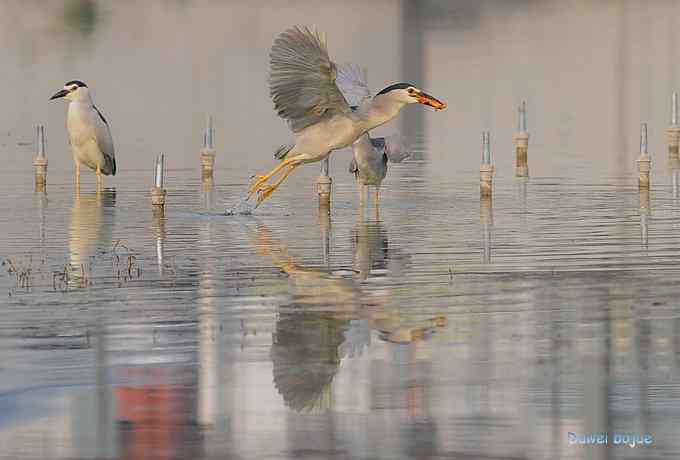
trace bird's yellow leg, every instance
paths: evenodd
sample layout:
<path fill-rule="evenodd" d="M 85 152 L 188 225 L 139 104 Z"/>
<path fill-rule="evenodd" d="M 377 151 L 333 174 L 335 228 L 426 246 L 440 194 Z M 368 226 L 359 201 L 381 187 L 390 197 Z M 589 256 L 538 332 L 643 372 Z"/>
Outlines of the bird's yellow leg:
<path fill-rule="evenodd" d="M 79 190 L 80 186 L 80 162 L 77 160 L 75 160 L 75 184 L 77 189 Z"/>
<path fill-rule="evenodd" d="M 380 199 L 379 195 L 380 191 L 380 186 L 378 185 L 376 185 L 375 189 L 375 193 L 374 202 L 376 209 L 377 209 L 380 203 Z"/>
<path fill-rule="evenodd" d="M 96 170 L 97 186 L 98 190 L 101 186 L 102 184 L 102 177 L 101 168 L 99 164 L 98 163 Z"/>
<path fill-rule="evenodd" d="M 258 190 L 258 196 L 256 206 L 256 208 L 277 189 L 280 185 L 288 176 L 291 172 L 299 166 L 299 163 L 293 163 L 288 166 L 288 168 L 276 182 L 268 186 L 261 186 Z"/>
<path fill-rule="evenodd" d="M 249 196 L 256 191 L 260 189 L 263 184 L 280 171 L 291 163 L 293 159 L 286 159 L 282 161 L 272 170 L 267 174 L 263 176 L 256 176 L 254 183 L 250 186 L 249 191 Z"/>

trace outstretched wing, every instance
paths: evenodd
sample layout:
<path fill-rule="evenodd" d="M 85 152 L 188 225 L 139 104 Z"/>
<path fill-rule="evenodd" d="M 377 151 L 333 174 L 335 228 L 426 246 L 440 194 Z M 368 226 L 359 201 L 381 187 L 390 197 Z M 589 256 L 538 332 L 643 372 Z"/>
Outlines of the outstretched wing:
<path fill-rule="evenodd" d="M 383 152 L 389 161 L 394 163 L 398 163 L 411 156 L 410 154 L 404 146 L 403 138 L 398 134 L 397 134 L 383 138 L 371 138 L 371 142 L 376 149 Z"/>
<path fill-rule="evenodd" d="M 275 41 L 270 54 L 270 93 L 278 115 L 288 121 L 293 131 L 297 132 L 320 121 L 322 117 L 340 112 L 349 112 L 350 108 L 336 84 L 336 66 L 329 58 L 325 38 L 307 28 L 293 27 L 283 32 Z"/>
<path fill-rule="evenodd" d="M 352 107 L 359 107 L 363 101 L 372 97 L 369 89 L 365 70 L 353 64 L 344 64 L 337 67 L 337 85 L 347 102 Z"/>
<path fill-rule="evenodd" d="M 111 134 L 108 123 L 100 111 L 94 106 L 93 106 L 97 116 L 94 122 L 97 145 L 104 156 L 106 164 L 102 166 L 104 174 L 116 175 L 116 168 L 115 153 Z"/>

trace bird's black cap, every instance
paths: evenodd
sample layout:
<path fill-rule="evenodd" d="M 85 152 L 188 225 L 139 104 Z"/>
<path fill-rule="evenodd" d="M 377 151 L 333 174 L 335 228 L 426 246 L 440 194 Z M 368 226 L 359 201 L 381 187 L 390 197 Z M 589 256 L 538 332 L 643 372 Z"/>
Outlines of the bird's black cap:
<path fill-rule="evenodd" d="M 84 82 L 77 80 L 73 80 L 68 82 L 63 86 L 68 86 L 75 85 L 79 87 L 87 87 L 87 86 Z"/>
<path fill-rule="evenodd" d="M 402 89 L 406 89 L 410 87 L 414 87 L 416 86 L 410 83 L 395 83 L 385 88 L 379 92 L 376 96 L 379 95 L 387 93 L 393 90 Z"/>

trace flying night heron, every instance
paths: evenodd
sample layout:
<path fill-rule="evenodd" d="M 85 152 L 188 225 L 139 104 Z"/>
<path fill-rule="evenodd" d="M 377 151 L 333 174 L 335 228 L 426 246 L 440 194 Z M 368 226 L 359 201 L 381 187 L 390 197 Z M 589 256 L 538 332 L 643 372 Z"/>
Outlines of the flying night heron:
<path fill-rule="evenodd" d="M 88 86 L 81 81 L 75 80 L 66 83 L 62 89 L 52 96 L 50 100 L 62 98 L 70 100 L 67 118 L 67 129 L 75 166 L 76 186 L 80 185 L 80 167 L 82 163 L 96 172 L 98 186 L 102 181 L 101 175 L 116 175 L 116 164 L 113 143 L 108 123 L 102 114 L 93 103 Z"/>
<path fill-rule="evenodd" d="M 410 155 L 404 148 L 400 135 L 394 135 L 384 138 L 371 138 L 368 132 L 359 137 L 352 145 L 353 157 L 349 167 L 349 172 L 355 175 L 359 186 L 360 202 L 363 206 L 366 186 L 376 186 L 375 203 L 379 204 L 379 192 L 380 186 L 387 173 L 388 161 L 398 163 Z M 363 102 L 371 100 L 371 94 L 369 89 L 365 72 L 361 68 L 351 65 L 343 65 L 338 67 L 337 76 L 337 84 L 351 108 L 355 111 Z"/>
<path fill-rule="evenodd" d="M 337 66 L 329 59 L 325 37 L 307 28 L 293 27 L 283 32 L 275 41 L 270 54 L 270 93 L 279 116 L 286 120 L 296 137 L 295 142 L 281 147 L 277 151 L 274 157 L 282 161 L 265 176 L 256 176 L 249 189 L 249 196 L 258 192 L 257 207 L 274 192 L 294 169 L 302 164 L 321 161 L 334 150 L 349 146 L 365 133 L 395 118 L 405 105 L 413 103 L 428 105 L 438 110 L 445 109 L 445 104 L 410 83 L 399 83 L 386 87 L 374 97 L 366 100 L 353 111 L 336 84 Z M 282 171 L 281 177 L 271 184 L 267 182 Z"/>

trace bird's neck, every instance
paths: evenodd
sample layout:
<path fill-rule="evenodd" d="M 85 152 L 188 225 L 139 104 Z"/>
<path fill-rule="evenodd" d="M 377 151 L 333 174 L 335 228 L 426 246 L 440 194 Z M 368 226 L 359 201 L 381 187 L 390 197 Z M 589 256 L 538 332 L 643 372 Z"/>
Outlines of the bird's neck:
<path fill-rule="evenodd" d="M 364 121 L 365 128 L 368 130 L 375 128 L 391 120 L 397 116 L 405 104 L 404 102 L 394 99 L 388 94 L 383 94 L 375 97 L 365 103 L 364 107 L 362 107 L 362 117 Z"/>
<path fill-rule="evenodd" d="M 85 97 L 80 97 L 79 99 L 71 100 L 69 104 L 78 106 L 86 107 L 90 107 L 94 105 L 92 100 L 91 97 L 87 96 Z"/>

